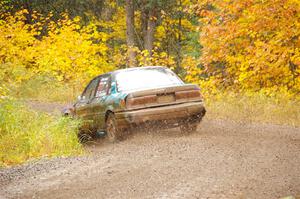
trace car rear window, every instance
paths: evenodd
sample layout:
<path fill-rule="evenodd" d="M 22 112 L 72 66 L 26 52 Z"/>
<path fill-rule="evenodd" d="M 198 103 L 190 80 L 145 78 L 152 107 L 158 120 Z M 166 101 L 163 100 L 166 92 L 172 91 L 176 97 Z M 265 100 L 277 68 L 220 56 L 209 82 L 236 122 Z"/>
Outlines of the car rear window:
<path fill-rule="evenodd" d="M 180 85 L 184 84 L 180 78 L 170 70 L 169 69 L 161 68 L 148 68 L 142 69 L 143 68 L 139 69 L 125 71 L 121 71 L 116 74 L 116 78 L 118 90 L 122 91 L 141 90 L 146 89 L 156 88 L 170 86 Z"/>

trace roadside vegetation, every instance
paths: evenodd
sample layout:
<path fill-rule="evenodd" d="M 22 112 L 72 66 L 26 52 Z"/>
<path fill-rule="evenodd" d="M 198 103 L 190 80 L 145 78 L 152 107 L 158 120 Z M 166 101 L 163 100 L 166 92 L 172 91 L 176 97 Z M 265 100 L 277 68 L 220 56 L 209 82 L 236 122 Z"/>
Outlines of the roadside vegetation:
<path fill-rule="evenodd" d="M 81 144 L 78 141 L 77 135 L 79 122 L 78 121 L 65 118 L 52 116 L 45 113 L 40 113 L 29 109 L 29 108 L 13 99 L 0 100 L 0 166 L 9 166 L 21 163 L 38 158 L 44 158 L 60 156 L 80 155 L 83 151 Z"/>
<path fill-rule="evenodd" d="M 134 66 L 159 65 L 169 67 L 187 82 L 199 84 L 206 100 L 209 118 L 216 118 L 255 122 L 265 122 L 300 126 L 300 14 L 300 5 L 298 0 L 285 0 L 265 1 L 243 0 L 235 1 L 213 0 L 137 0 L 115 1 L 111 0 L 79 1 L 75 0 L 70 3 L 63 0 L 56 0 L 49 2 L 32 0 L 24 1 L 0 0 L 0 82 L 1 114 L 0 145 L 1 162 L 6 165 L 18 163 L 35 157 L 73 154 L 82 151 L 75 137 L 78 122 L 34 112 L 18 102 L 30 99 L 42 101 L 72 102 L 90 79 L 98 75 L 112 70 Z M 8 100 L 9 96 L 16 100 Z"/>
<path fill-rule="evenodd" d="M 211 119 L 217 119 L 230 120 L 242 122 L 253 123 L 264 123 L 284 125 L 288 125 L 298 127 L 300 127 L 300 101 L 293 99 L 289 99 L 284 95 L 275 96 L 271 97 L 266 95 L 262 93 L 254 93 L 249 94 L 245 93 L 227 93 L 229 92 L 212 95 L 206 98 L 207 115 L 205 116 Z"/>

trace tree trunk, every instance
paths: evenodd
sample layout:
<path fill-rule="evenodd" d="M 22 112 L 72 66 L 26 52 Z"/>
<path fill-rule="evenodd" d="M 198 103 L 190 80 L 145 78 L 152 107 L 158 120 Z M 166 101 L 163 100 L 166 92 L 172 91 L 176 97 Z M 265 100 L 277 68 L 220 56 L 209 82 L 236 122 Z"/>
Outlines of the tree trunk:
<path fill-rule="evenodd" d="M 91 2 L 93 6 L 92 5 L 93 13 L 98 17 L 96 18 L 101 19 L 101 16 L 104 5 L 104 1 L 102 0 L 98 1 L 100 0 L 92 0 Z"/>
<path fill-rule="evenodd" d="M 182 54 L 182 45 L 181 47 L 182 38 L 181 33 L 182 35 L 182 12 L 183 14 L 182 7 L 182 1 L 180 0 L 179 2 L 180 12 L 178 22 L 178 30 L 177 47 L 177 54 L 176 67 L 175 71 L 176 73 L 180 73 L 181 68 Z"/>
<path fill-rule="evenodd" d="M 32 10 L 31 5 L 29 0 L 25 0 L 24 2 L 23 0 L 23 6 L 28 12 L 28 14 L 26 14 L 26 23 L 31 24 L 32 22 Z"/>
<path fill-rule="evenodd" d="M 144 50 L 145 45 L 145 41 L 148 27 L 148 23 L 149 11 L 147 7 L 146 6 L 147 2 L 144 0 L 142 2 L 143 7 L 142 5 L 141 8 L 142 6 L 141 11 L 141 19 L 140 17 L 141 25 L 140 23 L 141 27 L 141 33 L 142 43 L 141 50 Z"/>
<path fill-rule="evenodd" d="M 150 58 L 152 56 L 153 44 L 154 40 L 154 36 L 156 25 L 156 10 L 153 6 L 149 12 L 148 20 L 147 25 L 147 31 L 144 40 L 144 47 L 149 53 Z"/>
<path fill-rule="evenodd" d="M 134 47 L 135 49 L 135 44 L 134 25 L 134 7 L 133 0 L 126 0 L 126 29 L 127 27 L 126 34 L 126 38 L 128 50 L 128 61 L 127 65 L 130 67 L 136 66 L 136 53 Z"/>

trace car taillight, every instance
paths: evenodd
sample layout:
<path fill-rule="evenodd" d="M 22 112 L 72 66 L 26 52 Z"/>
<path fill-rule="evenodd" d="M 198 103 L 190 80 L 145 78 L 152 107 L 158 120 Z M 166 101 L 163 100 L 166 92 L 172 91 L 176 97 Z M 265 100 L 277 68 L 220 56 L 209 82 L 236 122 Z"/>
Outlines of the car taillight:
<path fill-rule="evenodd" d="M 126 104 L 128 108 L 129 107 L 143 105 L 154 103 L 158 102 L 157 101 L 157 96 L 155 95 L 148 95 L 150 96 L 137 97 L 129 98 L 126 100 Z"/>
<path fill-rule="evenodd" d="M 126 106 L 126 101 L 123 99 L 121 99 L 120 102 L 120 106 L 121 108 L 125 108 Z"/>
<path fill-rule="evenodd" d="M 200 90 L 189 90 L 191 91 L 186 91 L 176 92 L 175 97 L 176 95 L 176 100 L 196 98 L 202 99 L 203 98 L 200 92 Z"/>

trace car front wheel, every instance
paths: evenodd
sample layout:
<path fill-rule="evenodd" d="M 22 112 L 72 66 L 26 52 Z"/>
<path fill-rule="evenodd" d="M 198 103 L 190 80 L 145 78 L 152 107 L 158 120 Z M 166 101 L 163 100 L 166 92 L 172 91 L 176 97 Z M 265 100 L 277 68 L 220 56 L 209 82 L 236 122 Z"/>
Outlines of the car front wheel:
<path fill-rule="evenodd" d="M 115 117 L 113 113 L 109 113 L 109 114 L 106 120 L 106 131 L 108 139 L 111 142 L 115 142 L 121 139 L 121 132 L 117 125 L 117 123 Z"/>

